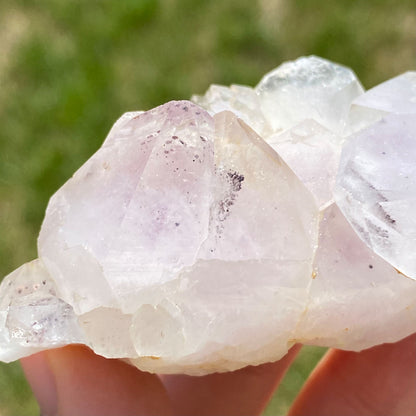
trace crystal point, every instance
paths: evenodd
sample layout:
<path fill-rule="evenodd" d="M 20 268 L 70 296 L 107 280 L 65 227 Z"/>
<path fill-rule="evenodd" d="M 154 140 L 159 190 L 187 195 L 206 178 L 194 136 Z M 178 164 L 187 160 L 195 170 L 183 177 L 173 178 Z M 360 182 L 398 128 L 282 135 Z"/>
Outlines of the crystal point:
<path fill-rule="evenodd" d="M 335 194 L 337 202 L 344 214 L 363 241 L 378 254 L 407 276 L 416 279 L 416 259 L 415 255 L 416 225 L 414 210 L 416 199 L 416 117 L 412 115 L 397 115 L 393 114 L 383 118 L 377 123 L 359 132 L 346 143 L 342 153 Z"/>

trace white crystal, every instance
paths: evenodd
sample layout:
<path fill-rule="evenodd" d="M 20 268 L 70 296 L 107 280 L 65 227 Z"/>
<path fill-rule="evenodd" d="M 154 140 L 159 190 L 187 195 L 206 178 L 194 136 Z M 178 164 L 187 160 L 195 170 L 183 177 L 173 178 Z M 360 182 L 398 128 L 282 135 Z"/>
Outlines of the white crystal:
<path fill-rule="evenodd" d="M 205 374 L 216 371 L 226 371 L 280 359 L 295 342 L 357 350 L 385 342 L 394 342 L 416 331 L 416 262 L 412 252 L 416 239 L 416 227 L 411 210 L 416 201 L 416 125 L 408 83 L 414 80 L 408 73 L 365 93 L 351 70 L 316 57 L 310 57 L 287 63 L 266 75 L 256 88 L 211 86 L 206 95 L 193 98 L 209 112 L 188 101 L 171 102 L 147 112 L 127 113 L 117 121 L 101 147 L 50 200 L 38 241 L 39 259 L 23 266 L 5 278 L 0 287 L 0 360 L 9 361 L 44 349 L 74 343 L 83 343 L 105 357 L 125 359 L 143 370 L 164 373 Z M 370 125 L 347 139 L 345 133 Z M 392 114 L 378 122 L 381 112 Z M 383 109 L 371 107 L 378 100 Z"/>
<path fill-rule="evenodd" d="M 263 113 L 272 126 L 273 130 L 286 129 L 305 119 L 312 118 L 329 129 L 337 133 L 343 133 L 346 127 L 351 101 L 363 92 L 362 87 L 355 75 L 350 69 L 314 56 L 300 58 L 295 61 L 285 63 L 276 69 L 265 75 L 255 89 L 261 97 L 261 107 Z"/>
<path fill-rule="evenodd" d="M 391 114 L 375 124 L 361 131 L 349 139 L 343 149 L 335 194 L 337 203 L 362 240 L 375 252 L 409 277 L 416 278 L 416 258 L 415 254 L 416 230 L 415 206 L 416 202 L 416 116 Z"/>
<path fill-rule="evenodd" d="M 41 260 L 37 259 L 22 266 L 4 278 L 1 284 L 0 315 L 0 358 L 5 361 L 11 361 L 44 349 L 63 346 L 72 343 L 85 343 L 86 341 L 77 323 L 77 318 L 70 305 L 57 296 L 57 288 L 53 280 L 48 273 Z"/>
<path fill-rule="evenodd" d="M 371 89 L 365 94 L 356 98 L 353 102 L 353 105 L 362 107 L 371 108 L 381 111 L 384 113 L 407 114 L 416 114 L 416 71 L 408 71 Z"/>
<path fill-rule="evenodd" d="M 314 345 L 324 345 L 358 351 L 385 342 L 393 342 L 415 332 L 416 314 L 416 282 L 399 273 L 394 267 L 379 257 L 360 240 L 335 204 L 333 204 L 325 210 L 320 226 L 319 244 L 314 263 L 314 270 L 309 292 L 309 299 L 304 316 L 296 331 L 297 341 Z"/>
<path fill-rule="evenodd" d="M 359 96 L 352 102 L 350 114 L 350 119 L 351 129 L 355 131 L 366 127 L 378 121 L 384 116 L 391 114 L 416 114 L 416 71 L 409 71 L 383 83 L 371 89 L 365 94 Z"/>
<path fill-rule="evenodd" d="M 272 128 L 259 109 L 261 104 L 260 97 L 256 90 L 247 86 L 235 85 L 228 87 L 213 84 L 210 86 L 207 92 L 202 96 L 194 95 L 192 98 L 193 101 L 204 108 L 212 115 L 226 110 L 231 111 L 257 132 L 263 137 L 267 136 L 273 132 Z"/>
<path fill-rule="evenodd" d="M 345 67 L 315 56 L 300 58 L 294 61 L 286 62 L 264 76 L 256 87 L 250 92 L 246 89 L 242 95 L 242 87 L 233 86 L 229 88 L 220 86 L 212 86 L 204 96 L 192 96 L 193 100 L 213 114 L 223 110 L 229 110 L 234 112 L 262 136 L 266 140 L 269 133 L 278 132 L 294 126 L 305 119 L 313 119 L 335 133 L 346 135 L 349 131 L 348 123 L 351 101 L 363 93 L 363 89 L 354 72 Z"/>
<path fill-rule="evenodd" d="M 267 141 L 274 150 L 280 155 L 307 187 L 315 198 L 315 199 L 321 210 L 334 201 L 332 193 L 338 168 L 339 157 L 342 145 L 342 139 L 313 120 L 308 119 L 282 133 L 269 136 Z M 325 169 L 321 168 L 325 165 Z"/>

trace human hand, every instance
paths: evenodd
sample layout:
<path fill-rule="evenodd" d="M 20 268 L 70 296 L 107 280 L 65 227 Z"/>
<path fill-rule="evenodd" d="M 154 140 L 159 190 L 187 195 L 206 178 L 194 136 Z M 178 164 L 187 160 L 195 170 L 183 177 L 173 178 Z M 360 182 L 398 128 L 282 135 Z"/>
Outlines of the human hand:
<path fill-rule="evenodd" d="M 140 371 L 134 367 L 119 360 L 102 358 L 83 346 L 69 346 L 64 348 L 42 352 L 21 360 L 26 375 L 39 402 L 42 416 L 54 415 L 101 416 L 144 415 L 197 416 L 260 415 L 301 347 L 294 346 L 282 360 L 255 367 L 248 367 L 234 372 L 197 377 L 179 375 L 169 376 L 159 376 Z M 416 416 L 416 333 L 395 344 L 385 344 L 357 353 L 330 349 L 310 376 L 289 411 L 290 416 L 362 416 L 376 415 L 389 416 Z"/>

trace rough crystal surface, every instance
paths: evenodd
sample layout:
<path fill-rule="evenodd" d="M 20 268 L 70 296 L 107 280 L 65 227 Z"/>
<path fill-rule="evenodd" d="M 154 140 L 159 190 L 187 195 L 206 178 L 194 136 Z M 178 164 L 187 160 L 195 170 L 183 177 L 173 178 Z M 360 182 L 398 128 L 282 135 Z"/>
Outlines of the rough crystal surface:
<path fill-rule="evenodd" d="M 396 341 L 416 331 L 416 265 L 413 253 L 416 240 L 416 224 L 411 213 L 416 200 L 416 121 L 414 117 L 414 73 L 406 73 L 365 93 L 352 70 L 316 57 L 307 57 L 283 64 L 265 76 L 256 87 L 212 85 L 204 96 L 193 96 L 198 105 L 188 101 L 174 101 L 146 112 L 125 113 L 115 124 L 101 147 L 50 200 L 38 240 L 39 258 L 17 269 L 4 279 L 0 288 L 0 360 L 9 361 L 46 349 L 73 343 L 84 343 L 103 356 L 124 359 L 144 370 L 163 373 L 207 374 L 277 360 L 296 342 L 358 350 L 380 343 Z"/>

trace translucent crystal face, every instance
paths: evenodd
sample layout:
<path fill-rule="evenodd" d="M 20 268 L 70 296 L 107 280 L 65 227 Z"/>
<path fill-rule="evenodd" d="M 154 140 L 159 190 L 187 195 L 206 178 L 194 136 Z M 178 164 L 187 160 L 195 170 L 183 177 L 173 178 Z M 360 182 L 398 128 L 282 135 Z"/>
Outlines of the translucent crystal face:
<path fill-rule="evenodd" d="M 215 85 L 211 87 L 204 96 L 195 96 L 191 99 L 213 113 L 226 109 L 232 111 L 252 127 L 264 138 L 271 133 L 279 132 L 294 126 L 306 119 L 313 119 L 323 126 L 338 134 L 345 134 L 349 133 L 348 119 L 351 101 L 363 93 L 363 89 L 353 70 L 317 57 L 300 57 L 295 61 L 287 62 L 265 75 L 254 89 L 234 85 L 229 88 Z"/>
<path fill-rule="evenodd" d="M 187 101 L 174 101 L 146 112 L 126 113 L 113 127 L 102 146 L 50 200 L 38 240 L 39 258 L 8 275 L 0 286 L 0 359 L 8 361 L 45 349 L 72 343 L 84 343 L 103 356 L 126 359 L 139 368 L 153 372 L 200 374 L 230 370 L 280 359 L 295 342 L 358 350 L 383 342 L 399 340 L 416 330 L 416 269 L 413 253 L 416 231 L 412 211 L 415 200 L 416 128 L 409 90 L 415 86 L 415 74 L 405 73 L 406 88 L 391 88 L 390 81 L 365 94 L 352 71 L 314 56 L 285 64 L 265 76 L 256 88 L 212 86 L 204 97 L 193 97 L 200 105 Z M 393 113 L 379 122 L 381 109 L 372 105 L 383 95 L 383 113 Z"/>
<path fill-rule="evenodd" d="M 409 71 L 383 83 L 369 90 L 366 94 L 360 95 L 352 102 L 349 118 L 350 130 L 357 131 L 370 125 L 378 121 L 384 116 L 391 114 L 416 115 L 416 72 Z"/>
<path fill-rule="evenodd" d="M 399 270 L 408 276 L 416 279 L 416 219 L 415 214 L 416 190 L 416 114 L 410 115 L 390 115 L 353 136 L 344 147 L 341 159 L 335 195 L 338 204 L 360 237 L 376 253 L 388 261 Z"/>

